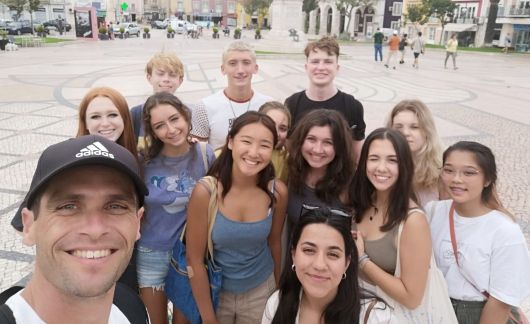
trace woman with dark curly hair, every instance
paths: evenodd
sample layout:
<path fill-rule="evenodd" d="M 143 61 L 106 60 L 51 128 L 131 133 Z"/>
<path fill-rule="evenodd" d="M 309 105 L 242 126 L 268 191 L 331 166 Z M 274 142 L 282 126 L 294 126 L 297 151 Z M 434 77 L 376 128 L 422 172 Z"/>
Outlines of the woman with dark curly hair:
<path fill-rule="evenodd" d="M 355 167 L 352 150 L 352 139 L 346 122 L 340 112 L 326 109 L 317 109 L 306 114 L 297 125 L 289 139 L 288 147 L 289 155 L 288 159 L 289 171 L 289 198 L 287 211 L 288 215 L 287 229 L 290 234 L 300 217 L 303 203 L 315 206 L 325 206 L 344 209 L 347 198 L 347 190 L 352 178 Z"/>

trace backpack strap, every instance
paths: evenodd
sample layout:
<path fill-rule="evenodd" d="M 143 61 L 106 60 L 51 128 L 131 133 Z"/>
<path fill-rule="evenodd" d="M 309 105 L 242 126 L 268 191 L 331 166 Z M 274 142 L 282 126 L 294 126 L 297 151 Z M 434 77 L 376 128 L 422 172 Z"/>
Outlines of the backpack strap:
<path fill-rule="evenodd" d="M 14 316 L 12 311 L 9 306 L 5 304 L 9 298 L 17 293 L 25 287 L 19 286 L 13 286 L 0 293 L 0 324 L 16 324 L 16 320 Z"/>
<path fill-rule="evenodd" d="M 13 286 L 0 293 L 0 305 L 1 305 L 5 304 L 8 299 L 24 288 L 23 286 Z"/>
<path fill-rule="evenodd" d="M 114 294 L 113 302 L 127 318 L 131 324 L 149 324 L 149 317 L 146 308 L 144 304 L 140 298 L 137 293 L 127 286 L 117 281 Z"/>
<path fill-rule="evenodd" d="M 134 134 L 136 138 L 137 143 L 139 138 L 141 125 L 142 123 L 141 118 L 143 110 L 143 105 L 139 107 L 141 109 L 132 109 L 131 111 L 131 115 L 133 123 L 133 128 Z"/>
<path fill-rule="evenodd" d="M 12 310 L 5 304 L 1 304 L 0 307 L 0 324 L 16 324 L 16 320 L 14 317 Z"/>
<path fill-rule="evenodd" d="M 209 168 L 207 156 L 206 147 L 206 142 L 199 141 L 200 148 L 203 162 L 204 166 L 206 172 L 208 172 Z"/>

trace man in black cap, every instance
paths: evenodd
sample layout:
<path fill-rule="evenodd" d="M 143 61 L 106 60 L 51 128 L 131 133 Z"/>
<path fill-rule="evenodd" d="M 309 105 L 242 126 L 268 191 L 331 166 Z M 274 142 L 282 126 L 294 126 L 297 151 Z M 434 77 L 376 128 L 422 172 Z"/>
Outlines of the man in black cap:
<path fill-rule="evenodd" d="M 50 146 L 42 153 L 25 200 L 27 207 L 22 210 L 24 245 L 36 247 L 35 267 L 32 278 L 24 289 L 7 300 L 6 304 L 12 311 L 17 323 L 129 323 L 128 315 L 113 302 L 117 281 L 129 262 L 135 242 L 139 237 L 140 221 L 143 215 L 143 204 L 147 189 L 139 175 L 139 168 L 136 158 L 122 146 L 99 136 L 87 135 Z"/>

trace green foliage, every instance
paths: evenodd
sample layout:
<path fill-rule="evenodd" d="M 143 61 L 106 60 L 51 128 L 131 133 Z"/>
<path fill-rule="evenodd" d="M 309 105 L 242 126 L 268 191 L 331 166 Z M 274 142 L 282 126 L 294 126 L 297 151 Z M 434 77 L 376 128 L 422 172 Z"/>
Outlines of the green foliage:
<path fill-rule="evenodd" d="M 255 34 L 257 35 L 261 35 L 261 31 L 259 27 L 255 29 Z"/>
<path fill-rule="evenodd" d="M 316 0 L 304 0 L 302 10 L 307 13 L 308 13 L 317 8 L 318 6 L 318 1 Z"/>
<path fill-rule="evenodd" d="M 219 32 L 219 28 L 215 26 L 212 28 L 213 33 L 216 34 Z"/>
<path fill-rule="evenodd" d="M 43 25 L 38 25 L 35 27 L 35 31 L 38 33 L 42 33 L 45 32 L 45 29 Z"/>
<path fill-rule="evenodd" d="M 270 6 L 273 0 L 244 0 L 242 3 L 244 9 L 246 14 L 249 15 L 253 15 L 256 11 L 256 13 L 263 14 L 263 10 L 265 9 L 265 13 L 266 15 L 266 11 Z"/>
<path fill-rule="evenodd" d="M 30 14 L 33 12 L 37 11 L 40 6 L 40 0 L 28 0 L 28 6 Z"/>
<path fill-rule="evenodd" d="M 99 34 L 107 34 L 108 31 L 106 27 L 100 27 L 99 30 Z"/>
<path fill-rule="evenodd" d="M 242 31 L 241 28 L 237 28 L 234 30 L 234 34 L 241 34 Z"/>
<path fill-rule="evenodd" d="M 409 4 L 407 7 L 407 13 L 403 15 L 405 19 L 405 21 L 408 21 L 412 23 L 418 23 L 421 25 L 425 24 L 428 20 L 428 8 L 427 8 L 422 4 Z"/>
<path fill-rule="evenodd" d="M 150 32 L 150 31 L 149 27 L 144 27 L 143 31 L 145 32 L 143 33 L 147 33 L 146 34 Z"/>
<path fill-rule="evenodd" d="M 447 23 L 446 18 L 452 18 L 454 14 L 456 8 L 456 4 L 450 0 L 423 0 L 422 3 L 425 8 L 428 16 L 436 16 L 440 21 L 443 28 Z"/>
<path fill-rule="evenodd" d="M 120 27 L 119 30 L 120 33 L 123 34 L 125 33 L 125 28 L 124 27 Z"/>
<path fill-rule="evenodd" d="M 0 39 L 7 39 L 8 33 L 6 30 L 0 30 Z"/>
<path fill-rule="evenodd" d="M 7 6 L 10 10 L 15 11 L 14 20 L 17 21 L 21 16 L 21 15 L 25 8 L 27 1 L 28 0 L 1 0 L 2 3 Z"/>
<path fill-rule="evenodd" d="M 167 29 L 167 33 L 171 34 L 174 33 L 174 29 L 170 26 L 168 26 Z"/>

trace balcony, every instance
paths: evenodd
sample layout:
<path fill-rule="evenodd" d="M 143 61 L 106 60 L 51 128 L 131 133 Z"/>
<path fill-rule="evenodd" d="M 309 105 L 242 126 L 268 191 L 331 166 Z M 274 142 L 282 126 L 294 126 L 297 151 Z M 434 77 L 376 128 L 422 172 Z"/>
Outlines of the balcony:
<path fill-rule="evenodd" d="M 528 17 L 530 17 L 530 8 L 510 8 L 509 12 L 507 16 Z"/>

